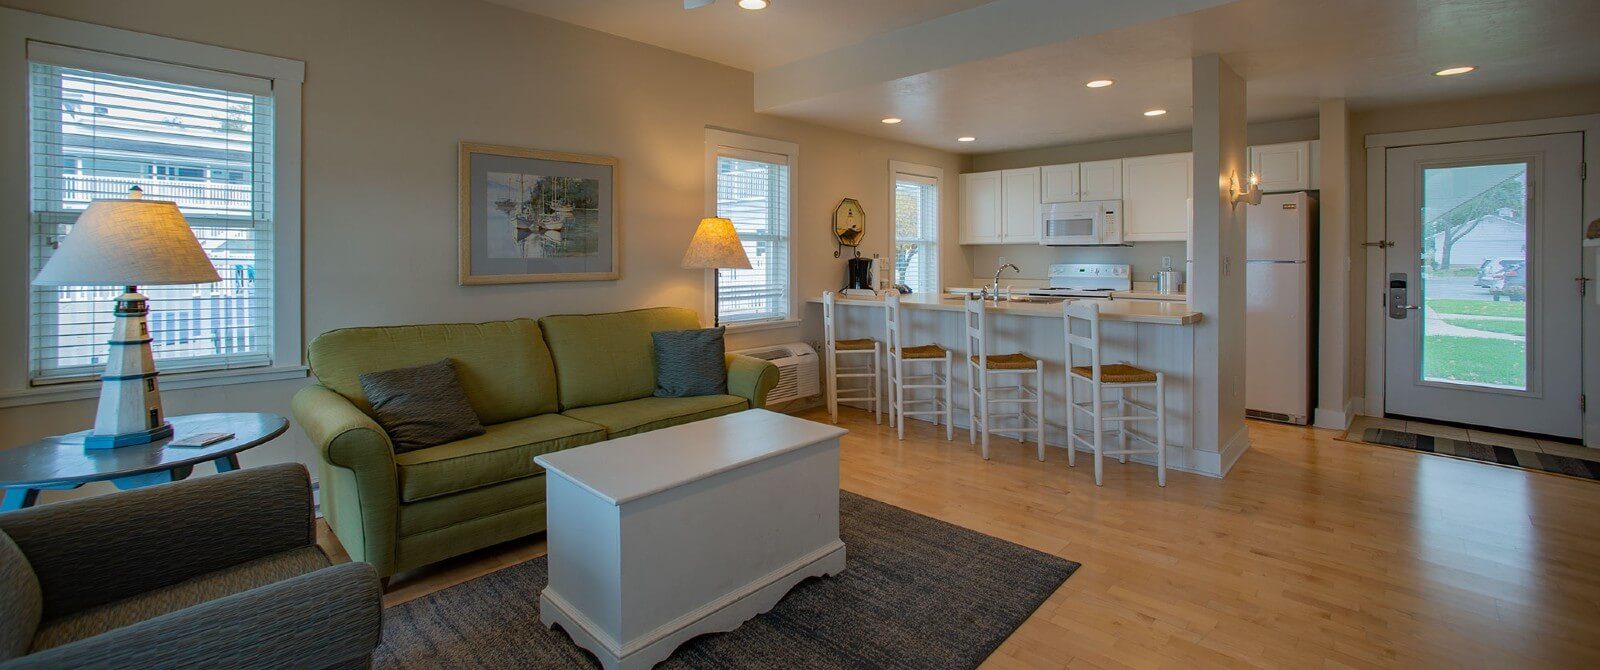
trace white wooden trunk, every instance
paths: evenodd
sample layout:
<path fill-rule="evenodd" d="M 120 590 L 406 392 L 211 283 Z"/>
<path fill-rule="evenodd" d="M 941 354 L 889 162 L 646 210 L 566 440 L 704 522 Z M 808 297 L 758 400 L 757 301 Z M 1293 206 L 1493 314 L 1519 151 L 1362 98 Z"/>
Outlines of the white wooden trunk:
<path fill-rule="evenodd" d="M 541 594 L 540 619 L 546 625 L 560 624 L 578 645 L 594 653 L 606 668 L 648 668 L 667 657 L 680 644 L 699 634 L 731 630 L 772 606 L 805 577 L 836 574 L 845 567 L 845 548 L 839 538 L 839 438 L 845 430 L 763 410 L 753 410 L 536 457 L 547 473 L 549 584 Z"/>

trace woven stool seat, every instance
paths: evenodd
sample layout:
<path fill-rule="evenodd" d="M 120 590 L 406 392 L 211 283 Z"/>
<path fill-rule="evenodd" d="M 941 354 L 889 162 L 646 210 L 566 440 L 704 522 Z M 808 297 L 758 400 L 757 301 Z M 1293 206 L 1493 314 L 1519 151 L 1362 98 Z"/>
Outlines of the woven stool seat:
<path fill-rule="evenodd" d="M 1102 377 L 1100 381 L 1104 383 L 1154 383 L 1158 378 L 1155 373 L 1128 364 L 1109 364 L 1101 366 Z M 1072 374 L 1086 379 L 1093 379 L 1093 371 L 1092 366 L 1075 366 L 1071 368 Z"/>
<path fill-rule="evenodd" d="M 903 358 L 908 360 L 915 359 L 932 359 L 943 358 L 946 354 L 946 350 L 938 345 L 920 345 L 916 346 L 904 347 L 901 354 Z"/>
<path fill-rule="evenodd" d="M 836 340 L 835 345 L 836 350 L 841 351 L 848 351 L 869 350 L 873 349 L 876 342 L 870 338 L 865 338 L 861 339 Z"/>
<path fill-rule="evenodd" d="M 996 370 L 1035 370 L 1039 360 L 1021 353 L 999 355 L 990 355 L 986 357 L 987 369 Z M 970 359 L 975 363 L 979 362 L 979 357 L 974 354 Z"/>

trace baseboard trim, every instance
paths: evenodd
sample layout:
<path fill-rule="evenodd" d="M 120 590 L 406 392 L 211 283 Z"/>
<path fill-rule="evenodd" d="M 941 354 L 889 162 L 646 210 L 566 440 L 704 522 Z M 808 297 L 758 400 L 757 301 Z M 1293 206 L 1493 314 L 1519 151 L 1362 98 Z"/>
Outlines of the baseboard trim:
<path fill-rule="evenodd" d="M 1315 409 L 1313 425 L 1316 427 L 1343 431 L 1348 429 L 1357 413 L 1358 405 L 1358 398 L 1349 398 L 1341 410 L 1334 410 L 1319 407 Z"/>

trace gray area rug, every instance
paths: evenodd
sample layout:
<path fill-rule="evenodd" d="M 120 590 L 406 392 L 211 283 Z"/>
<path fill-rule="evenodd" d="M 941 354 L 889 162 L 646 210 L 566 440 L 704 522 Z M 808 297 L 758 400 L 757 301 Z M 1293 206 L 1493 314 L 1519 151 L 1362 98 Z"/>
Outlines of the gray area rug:
<path fill-rule="evenodd" d="M 839 576 L 804 580 L 772 609 L 731 632 L 700 636 L 684 644 L 658 669 L 773 669 L 898 668 L 922 670 L 977 667 L 1080 566 L 1076 563 L 847 492 L 841 492 L 841 537 L 847 547 L 847 569 Z M 540 557 L 385 610 L 383 643 L 376 652 L 375 668 L 597 668 L 597 662 L 561 632 L 539 625 L 537 593 L 547 584 L 546 559 Z"/>

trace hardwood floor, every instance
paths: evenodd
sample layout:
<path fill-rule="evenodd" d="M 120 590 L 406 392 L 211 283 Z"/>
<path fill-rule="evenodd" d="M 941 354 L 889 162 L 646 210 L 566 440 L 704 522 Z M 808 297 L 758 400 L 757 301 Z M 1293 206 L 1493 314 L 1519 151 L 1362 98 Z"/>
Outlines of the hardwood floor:
<path fill-rule="evenodd" d="M 1152 467 L 1107 462 L 1105 487 L 1095 488 L 1088 458 L 1069 470 L 1063 450 L 1051 449 L 1046 463 L 1033 460 L 1031 447 L 1003 438 L 991 442 L 992 461 L 983 462 L 961 432 L 952 444 L 929 424 L 914 422 L 903 443 L 863 411 L 841 409 L 841 423 L 851 430 L 841 448 L 843 488 L 1084 564 L 988 661 L 985 668 L 1066 668 L 1267 667 L 1290 668 L 1447 667 L 1455 668 L 1600 667 L 1600 484 L 1335 440 L 1335 432 L 1251 422 L 1252 446 L 1224 481 L 1172 471 L 1166 489 L 1157 488 Z M 385 602 L 400 602 L 543 552 L 542 538 L 492 549 L 395 581 Z M 810 411 L 801 416 L 826 422 L 826 412 Z"/>

